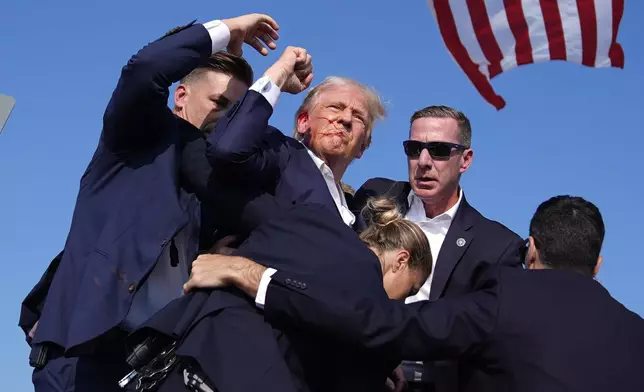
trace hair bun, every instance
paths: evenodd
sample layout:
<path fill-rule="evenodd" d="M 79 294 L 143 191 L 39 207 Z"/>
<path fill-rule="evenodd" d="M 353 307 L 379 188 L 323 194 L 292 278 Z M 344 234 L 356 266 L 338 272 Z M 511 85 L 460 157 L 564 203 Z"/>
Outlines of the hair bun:
<path fill-rule="evenodd" d="M 383 197 L 375 197 L 368 199 L 366 204 L 362 211 L 362 215 L 365 221 L 368 226 L 374 225 L 383 226 L 404 218 L 395 199 Z"/>

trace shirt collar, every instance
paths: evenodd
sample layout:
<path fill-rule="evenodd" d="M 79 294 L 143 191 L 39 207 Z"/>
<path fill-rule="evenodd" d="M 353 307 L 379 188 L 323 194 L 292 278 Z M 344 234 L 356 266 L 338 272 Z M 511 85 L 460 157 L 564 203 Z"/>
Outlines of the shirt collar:
<path fill-rule="evenodd" d="M 449 209 L 443 213 L 433 218 L 427 218 L 425 210 L 423 201 L 417 196 L 413 190 L 411 190 L 408 196 L 409 210 L 408 215 L 411 215 L 422 221 L 448 220 L 452 221 L 461 203 L 463 196 L 463 191 L 460 187 L 458 201 Z"/>
<path fill-rule="evenodd" d="M 325 162 L 320 158 L 312 151 L 305 145 L 302 143 L 305 148 L 306 148 L 307 152 L 312 159 L 318 169 L 321 170 L 326 166 L 327 166 Z"/>

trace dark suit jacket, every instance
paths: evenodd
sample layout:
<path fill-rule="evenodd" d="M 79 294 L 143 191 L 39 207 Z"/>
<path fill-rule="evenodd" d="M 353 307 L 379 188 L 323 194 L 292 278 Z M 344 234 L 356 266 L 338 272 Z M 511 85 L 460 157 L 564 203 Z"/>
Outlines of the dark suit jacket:
<path fill-rule="evenodd" d="M 644 361 L 644 320 L 621 305 L 596 281 L 569 271 L 559 270 L 532 271 L 503 267 L 482 266 L 475 271 L 475 291 L 461 297 L 418 302 L 410 306 L 366 296 L 360 301 L 340 302 L 336 292 L 315 277 L 279 272 L 274 275 L 268 289 L 264 315 L 270 323 L 290 323 L 373 349 L 393 349 L 406 358 L 421 360 L 457 358 L 465 365 L 460 377 L 462 391 L 573 392 L 644 391 L 644 377 L 640 374 Z M 306 288 L 287 284 L 295 280 L 303 282 Z M 346 295 L 356 297 L 357 291 Z"/>
<path fill-rule="evenodd" d="M 495 263 L 518 267 L 522 265 L 519 252 L 524 243 L 519 236 L 501 224 L 486 218 L 470 205 L 464 196 L 457 211 L 438 255 L 433 255 L 435 259 L 435 270 L 430 293 L 430 301 L 442 297 L 458 296 L 470 292 L 473 284 L 472 279 L 473 273 L 481 262 Z M 385 196 L 396 199 L 402 213 L 406 214 L 409 210 L 408 198 L 411 188 L 409 182 L 397 181 L 381 178 L 373 178 L 364 183 L 356 193 L 351 208 L 355 214 L 359 214 L 366 204 L 368 197 Z M 465 245 L 460 247 L 457 243 L 457 239 L 465 239 Z"/>
<path fill-rule="evenodd" d="M 256 194 L 267 193 L 276 197 L 279 202 L 294 205 L 304 203 L 313 203 L 325 206 L 339 216 L 338 211 L 321 173 L 309 155 L 304 145 L 268 124 L 273 109 L 266 99 L 258 93 L 250 89 L 227 113 L 225 117 L 220 119 L 214 132 L 209 135 L 208 140 L 207 156 L 213 167 L 217 168 L 216 175 L 229 186 L 243 187 L 245 193 Z M 221 219 L 217 221 L 230 221 L 230 219 Z"/>
<path fill-rule="evenodd" d="M 523 242 L 519 236 L 501 224 L 486 218 L 470 205 L 464 196 L 455 215 L 438 255 L 433 255 L 435 259 L 435 269 L 429 299 L 434 300 L 441 297 L 453 297 L 472 292 L 474 271 L 483 263 L 496 263 L 520 268 L 523 261 L 520 257 L 520 252 Z M 364 183 L 356 193 L 351 209 L 357 214 L 365 205 L 369 197 L 386 196 L 396 199 L 403 215 L 409 211 L 408 197 L 411 190 L 410 182 L 393 180 L 382 178 L 373 178 Z M 459 389 L 460 368 L 458 364 L 452 361 L 439 361 L 432 363 L 425 363 L 422 378 L 423 382 L 433 384 L 437 392 L 450 392 Z M 457 241 L 461 239 L 465 240 L 464 246 L 459 246 Z"/>
<path fill-rule="evenodd" d="M 64 253 L 52 279 L 43 279 L 41 283 L 51 282 L 33 343 L 52 342 L 66 349 L 68 354 L 78 354 L 91 351 L 98 338 L 117 327 L 125 318 L 136 290 L 153 267 L 164 248 L 170 244 L 175 233 L 184 228 L 191 231 L 185 257 L 190 258 L 198 249 L 198 203 L 193 193 L 187 191 L 181 182 L 181 153 L 186 144 L 199 139 L 201 134 L 188 123 L 175 117 L 167 106 L 170 84 L 184 76 L 212 53 L 211 39 L 203 25 L 192 25 L 174 32 L 146 46 L 133 57 L 123 69 L 121 76 L 104 115 L 103 128 L 97 149 L 80 182 L 80 189 Z"/>
<path fill-rule="evenodd" d="M 353 344 L 341 344 L 293 324 L 275 323 L 273 332 L 256 310 L 254 303 L 233 291 L 215 290 L 211 292 L 199 292 L 175 301 L 156 315 L 139 331 L 132 336 L 132 342 L 141 341 L 141 336 L 149 336 L 151 331 L 183 340 L 177 354 L 195 359 L 216 386 L 237 384 L 237 390 L 250 390 L 260 384 L 265 391 L 275 383 L 268 380 L 284 379 L 274 375 L 283 371 L 280 362 L 283 356 L 294 378 L 293 383 L 298 390 L 327 391 L 359 391 L 378 390 L 400 359 L 391 355 L 387 350 L 365 350 Z M 330 298 L 352 303 L 355 297 L 350 292 L 358 291 L 367 297 L 385 301 L 387 297 L 383 287 L 381 268 L 377 257 L 359 239 L 353 230 L 344 224 L 338 214 L 331 212 L 324 205 L 275 205 L 285 211 L 256 228 L 238 250 L 237 254 L 282 271 L 298 271 L 306 277 L 318 277 L 328 285 Z M 226 372 L 244 372 L 242 379 L 226 380 Z M 330 301 L 329 306 L 339 306 Z"/>

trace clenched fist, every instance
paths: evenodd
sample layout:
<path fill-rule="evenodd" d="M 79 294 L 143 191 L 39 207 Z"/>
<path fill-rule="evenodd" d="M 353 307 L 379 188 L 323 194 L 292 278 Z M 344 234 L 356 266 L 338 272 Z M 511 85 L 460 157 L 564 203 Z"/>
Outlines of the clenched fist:
<path fill-rule="evenodd" d="M 310 86 L 313 78 L 313 73 L 312 57 L 305 49 L 297 47 L 287 47 L 281 57 L 266 71 L 264 75 L 269 77 L 283 92 L 294 94 L 298 94 Z"/>

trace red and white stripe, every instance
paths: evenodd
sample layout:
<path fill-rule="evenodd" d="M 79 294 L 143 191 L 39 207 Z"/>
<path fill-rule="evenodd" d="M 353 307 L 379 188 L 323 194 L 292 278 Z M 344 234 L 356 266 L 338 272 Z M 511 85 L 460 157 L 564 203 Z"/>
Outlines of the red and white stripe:
<path fill-rule="evenodd" d="M 619 25 L 623 14 L 624 0 L 428 0 L 446 46 L 454 59 L 468 76 L 476 88 L 487 101 L 500 110 L 506 103 L 492 88 L 490 80 L 501 73 L 521 65 L 556 60 L 564 60 L 592 67 L 624 67 L 624 54 L 620 45 L 616 42 Z"/>

